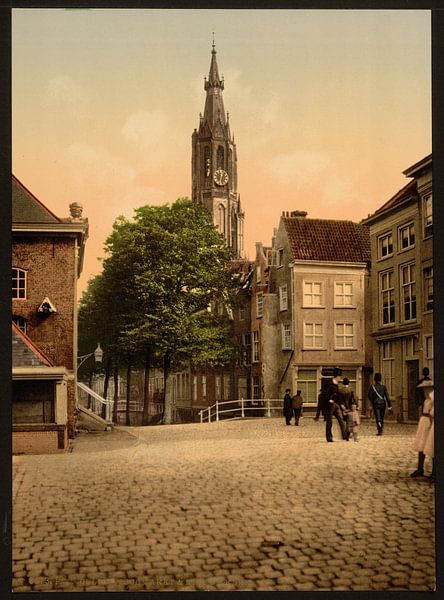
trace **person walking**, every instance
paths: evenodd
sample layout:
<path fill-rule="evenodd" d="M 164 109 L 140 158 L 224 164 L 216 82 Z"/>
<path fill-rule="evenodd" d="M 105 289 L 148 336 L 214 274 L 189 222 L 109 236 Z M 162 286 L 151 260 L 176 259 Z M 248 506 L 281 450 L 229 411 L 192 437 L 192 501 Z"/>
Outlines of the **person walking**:
<path fill-rule="evenodd" d="M 432 460 L 432 472 L 429 480 L 434 483 L 435 477 L 434 440 L 434 386 L 433 381 L 429 378 L 423 381 L 417 386 L 423 389 L 425 398 L 423 403 L 422 410 L 413 444 L 413 448 L 418 452 L 418 464 L 417 469 L 409 475 L 414 478 L 424 476 L 424 464 L 426 456 Z"/>
<path fill-rule="evenodd" d="M 292 409 L 294 414 L 295 422 L 295 426 L 299 426 L 299 420 L 301 415 L 303 403 L 303 398 L 301 394 L 301 390 L 297 390 L 297 394 L 292 397 Z"/>
<path fill-rule="evenodd" d="M 325 402 L 325 396 L 322 390 L 318 393 L 318 397 L 316 415 L 314 418 L 315 421 L 319 421 L 319 417 L 321 413 L 325 422 L 326 421 Z"/>
<path fill-rule="evenodd" d="M 332 418 L 335 417 L 341 429 L 342 438 L 347 441 L 348 437 L 344 420 L 342 414 L 339 386 L 339 378 L 342 371 L 338 368 L 333 368 L 333 377 L 327 386 L 325 394 L 326 398 L 326 438 L 327 442 L 333 442 L 332 429 Z"/>
<path fill-rule="evenodd" d="M 382 435 L 384 423 L 384 419 L 386 407 L 391 411 L 392 407 L 386 386 L 382 384 L 382 377 L 380 373 L 375 373 L 374 378 L 374 384 L 371 385 L 368 391 L 368 398 L 370 401 L 372 406 L 377 428 L 377 434 L 378 436 Z"/>
<path fill-rule="evenodd" d="M 286 425 L 290 425 L 291 423 L 291 419 L 293 415 L 292 403 L 291 388 L 286 388 L 283 403 L 283 415 L 285 418 Z"/>

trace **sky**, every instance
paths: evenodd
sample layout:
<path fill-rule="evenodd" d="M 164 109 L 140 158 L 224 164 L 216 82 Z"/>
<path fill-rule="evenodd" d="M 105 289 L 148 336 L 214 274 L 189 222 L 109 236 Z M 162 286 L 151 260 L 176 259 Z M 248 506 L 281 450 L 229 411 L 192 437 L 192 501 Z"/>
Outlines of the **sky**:
<path fill-rule="evenodd" d="M 13 172 L 57 217 L 69 217 L 69 203 L 76 201 L 83 205 L 83 216 L 89 219 L 89 234 L 79 292 L 85 290 L 88 279 L 100 272 L 104 243 L 118 215 L 131 217 L 136 206 L 172 203 L 176 198 L 191 195 L 191 138 L 205 104 L 204 77 L 208 75 L 214 31 L 219 71 L 225 80 L 224 101 L 236 143 L 238 162 L 238 189 L 245 214 L 245 248 L 248 258 L 254 259 L 257 240 L 268 246 L 283 211 L 306 210 L 310 218 L 329 218 L 359 221 L 376 210 L 408 182 L 402 172 L 431 152 L 431 16 L 429 10 L 333 10 L 63 9 L 12 9 L 12 80 Z"/>

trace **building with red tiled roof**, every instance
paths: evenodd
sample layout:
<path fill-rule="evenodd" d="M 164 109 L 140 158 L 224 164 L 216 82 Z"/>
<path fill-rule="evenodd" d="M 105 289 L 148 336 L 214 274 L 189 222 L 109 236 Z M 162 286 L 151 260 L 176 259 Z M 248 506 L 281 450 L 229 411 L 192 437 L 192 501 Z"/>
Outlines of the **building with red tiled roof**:
<path fill-rule="evenodd" d="M 273 262 L 270 272 L 270 292 L 264 303 L 264 319 L 275 325 L 268 328 L 268 335 L 275 337 L 268 345 L 265 397 L 282 398 L 287 387 L 294 393 L 300 389 L 304 398 L 304 406 L 315 408 L 319 392 L 330 376 L 333 367 L 340 367 L 358 398 L 362 398 L 369 378 L 370 358 L 366 350 L 366 335 L 369 314 L 365 295 L 369 285 L 370 249 L 368 227 L 345 220 L 309 219 L 303 210 L 283 213 L 273 239 Z"/>
<path fill-rule="evenodd" d="M 362 223 L 369 227 L 372 259 L 371 290 L 371 336 L 374 371 L 380 372 L 391 397 L 396 417 L 400 420 L 417 420 L 418 414 L 416 387 L 423 368 L 428 368 L 433 377 L 433 217 L 432 194 L 432 155 L 428 155 L 403 172 L 411 180 Z"/>
<path fill-rule="evenodd" d="M 18 453 L 40 453 L 64 451 L 68 445 L 68 438 L 74 436 L 76 403 L 77 301 L 76 283 L 82 269 L 84 250 L 88 232 L 88 223 L 81 215 L 81 206 L 76 203 L 70 205 L 71 217 L 62 219 L 56 216 L 30 191 L 13 175 L 12 182 L 12 308 L 13 331 L 12 342 L 13 382 L 13 452 Z"/>

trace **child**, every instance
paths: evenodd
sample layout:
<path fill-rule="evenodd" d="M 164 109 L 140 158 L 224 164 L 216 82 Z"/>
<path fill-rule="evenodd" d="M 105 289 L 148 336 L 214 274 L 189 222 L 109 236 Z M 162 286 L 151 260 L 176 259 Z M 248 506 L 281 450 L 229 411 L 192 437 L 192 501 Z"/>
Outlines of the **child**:
<path fill-rule="evenodd" d="M 424 388 L 424 401 L 422 407 L 422 413 L 420 417 L 413 445 L 414 449 L 418 452 L 418 467 L 410 476 L 415 478 L 424 476 L 424 462 L 426 456 L 432 459 L 432 472 L 429 480 L 434 483 L 435 475 L 434 446 L 434 383 L 430 380 L 423 380 L 417 387 Z"/>
<path fill-rule="evenodd" d="M 347 424 L 348 426 L 349 438 L 351 435 L 356 443 L 358 440 L 358 434 L 360 427 L 360 418 L 358 406 L 355 402 L 351 406 L 351 408 L 348 414 Z"/>

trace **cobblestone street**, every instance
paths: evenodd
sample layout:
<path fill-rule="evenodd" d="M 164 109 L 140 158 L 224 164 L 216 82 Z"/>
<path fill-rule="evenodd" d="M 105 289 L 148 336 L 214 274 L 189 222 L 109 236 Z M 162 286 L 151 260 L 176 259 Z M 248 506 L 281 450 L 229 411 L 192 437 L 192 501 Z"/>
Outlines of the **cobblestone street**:
<path fill-rule="evenodd" d="M 13 588 L 15 592 L 31 591 L 214 590 L 434 590 L 434 486 L 424 478 L 416 480 L 408 476 L 416 468 L 416 455 L 411 446 L 416 426 L 387 423 L 383 437 L 376 437 L 373 423 L 364 422 L 358 443 L 341 441 L 335 428 L 333 445 L 325 442 L 325 424 L 306 417 L 298 427 L 286 427 L 282 418 L 136 428 L 119 427 L 112 432 L 79 435 L 73 442 L 73 452 L 62 455 L 14 456 Z"/>

